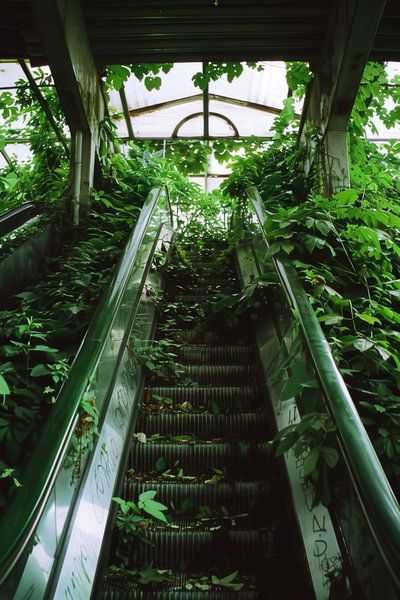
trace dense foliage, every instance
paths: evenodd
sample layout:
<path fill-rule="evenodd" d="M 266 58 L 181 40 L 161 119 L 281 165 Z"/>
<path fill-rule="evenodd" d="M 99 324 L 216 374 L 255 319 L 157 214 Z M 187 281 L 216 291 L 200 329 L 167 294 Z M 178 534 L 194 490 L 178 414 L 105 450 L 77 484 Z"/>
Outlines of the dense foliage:
<path fill-rule="evenodd" d="M 280 141 L 263 154 L 237 159 L 236 167 L 224 187 L 229 194 L 244 198 L 247 186 L 256 185 L 261 193 L 269 217 L 265 226 L 269 247 L 269 256 L 288 256 L 300 275 L 335 357 L 394 489 L 399 492 L 398 478 L 400 474 L 400 317 L 398 311 L 400 296 L 400 197 L 399 160 L 393 152 L 393 145 L 380 148 L 365 139 L 364 130 L 372 115 L 378 114 L 388 122 L 396 115 L 381 106 L 374 96 L 384 75 L 382 65 L 371 64 L 367 68 L 352 115 L 349 138 L 351 164 L 352 188 L 328 198 L 317 192 L 312 178 L 306 181 L 303 174 L 301 153 L 287 142 Z M 323 451 L 325 435 L 312 442 L 318 445 L 306 474 L 317 481 L 324 460 Z M 279 439 L 286 449 L 300 440 L 292 426 Z M 307 431 L 307 417 L 303 417 L 302 432 Z M 384 88 L 383 97 L 387 96 L 389 88 Z"/>
<path fill-rule="evenodd" d="M 160 88 L 162 84 L 162 80 L 161 73 L 166 74 L 173 68 L 173 63 L 137 63 L 126 65 L 112 65 L 108 66 L 107 71 L 106 84 L 108 88 L 120 90 L 129 77 L 133 75 L 140 81 L 144 82 L 145 86 L 149 91 Z M 203 69 L 195 73 L 192 78 L 194 85 L 201 90 L 205 90 L 211 81 L 215 81 L 225 75 L 230 83 L 242 74 L 244 69 L 244 63 L 229 61 L 227 62 L 210 62 L 206 63 Z M 245 64 L 252 69 L 263 70 L 265 66 L 255 61 L 247 61 Z"/>
<path fill-rule="evenodd" d="M 37 99 L 26 80 L 17 80 L 15 93 L 8 91 L 0 92 L 0 112 L 4 122 L 0 132 L 0 149 L 7 150 L 6 141 L 10 143 L 22 141 L 28 145 L 32 154 L 32 160 L 25 164 L 17 164 L 11 156 L 10 163 L 0 171 L 0 212 L 16 206 L 25 201 L 55 202 L 66 193 L 68 179 L 69 159 L 64 148 L 50 124 Z M 64 137 L 65 119 L 51 77 L 38 68 L 34 73 L 35 79 L 48 105 L 61 137 Z"/>
<path fill-rule="evenodd" d="M 120 254 L 140 207 L 124 209 L 115 199 L 106 207 L 97 204 L 83 222 L 79 230 L 68 228 L 64 233 L 59 256 L 48 260 L 47 268 L 41 280 L 35 285 L 18 294 L 12 306 L 0 312 L 0 362 L 0 384 L 3 400 L 0 410 L 0 441 L 2 461 L 0 467 L 4 469 L 20 465 L 21 459 L 30 453 L 40 427 L 56 399 L 57 393 L 68 373 L 69 367 L 92 316 L 99 297 Z"/>

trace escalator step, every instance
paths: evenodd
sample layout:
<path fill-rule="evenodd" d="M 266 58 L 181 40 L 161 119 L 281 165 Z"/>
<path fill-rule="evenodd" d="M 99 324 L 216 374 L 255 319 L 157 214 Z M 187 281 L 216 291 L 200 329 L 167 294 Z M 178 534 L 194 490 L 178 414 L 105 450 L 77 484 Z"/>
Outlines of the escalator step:
<path fill-rule="evenodd" d="M 171 302 L 188 303 L 200 303 L 200 304 L 209 302 L 210 294 L 191 294 L 189 293 L 185 294 L 176 294 L 170 298 Z M 213 298 L 211 294 L 211 301 L 213 301 Z"/>
<path fill-rule="evenodd" d="M 252 364 L 255 360 L 254 351 L 251 346 L 243 345 L 223 345 L 219 346 L 193 345 L 183 345 L 178 350 L 178 361 L 184 363 L 209 365 L 222 364 L 235 364 L 239 365 Z"/>
<path fill-rule="evenodd" d="M 148 435 L 157 434 L 174 436 L 181 434 L 192 434 L 197 437 L 202 439 L 225 438 L 232 438 L 259 440 L 267 438 L 267 419 L 265 414 L 249 413 L 222 415 L 181 413 L 177 414 L 172 413 L 150 415 L 141 415 L 136 427 L 136 431 L 145 433 Z"/>
<path fill-rule="evenodd" d="M 221 342 L 221 333 L 209 329 L 207 330 L 202 330 L 199 328 L 193 328 L 193 322 L 190 327 L 183 329 L 176 327 L 170 329 L 165 333 L 163 333 L 162 328 L 157 332 L 157 338 L 167 337 L 176 341 L 190 343 L 202 343 L 209 344 Z"/>
<path fill-rule="evenodd" d="M 247 411 L 259 407 L 262 397 L 260 387 L 247 385 L 242 387 L 240 386 L 221 386 L 177 387 L 157 386 L 152 389 L 152 395 L 170 399 L 177 403 L 190 402 L 194 407 L 199 406 L 206 406 L 212 409 L 214 405 L 223 411 L 231 409 Z"/>
<path fill-rule="evenodd" d="M 184 569 L 190 572 L 201 571 L 215 568 L 215 564 L 221 564 L 221 560 L 227 562 L 232 570 L 239 569 L 244 569 L 248 572 L 254 572 L 266 558 L 273 555 L 274 545 L 274 527 L 265 527 L 261 530 L 243 530 L 237 529 L 213 531 L 191 527 L 180 524 L 175 530 L 169 527 L 146 529 L 143 534 L 147 543 L 139 542 L 134 539 L 119 547 L 119 553 L 127 559 L 129 568 L 147 565 L 152 563 L 154 568 L 165 569 Z"/>
<path fill-rule="evenodd" d="M 225 281 L 221 280 L 209 282 L 208 281 L 186 282 L 181 281 L 168 286 L 167 292 L 169 297 L 174 297 L 181 294 L 188 295 L 194 295 L 202 297 L 204 299 L 211 295 L 211 297 L 218 295 L 238 292 L 239 290 L 237 282 L 231 281 Z"/>
<path fill-rule="evenodd" d="M 218 590 L 202 591 L 198 589 L 187 590 L 184 584 L 181 589 L 152 589 L 144 589 L 133 583 L 128 589 L 123 587 L 119 588 L 112 582 L 107 582 L 100 600 L 256 600 L 261 598 L 256 590 L 226 591 Z M 266 600 L 265 595 L 263 600 Z"/>
<path fill-rule="evenodd" d="M 258 379 L 258 370 L 256 365 L 183 365 L 182 378 L 189 378 L 199 385 L 208 385 L 213 386 L 224 385 L 236 385 L 244 383 L 249 384 L 255 384 Z"/>
<path fill-rule="evenodd" d="M 157 490 L 157 500 L 178 511 L 185 501 L 190 500 L 186 514 L 194 515 L 198 513 L 200 506 L 207 506 L 214 510 L 221 510 L 222 506 L 227 508 L 232 515 L 245 512 L 253 514 L 268 514 L 271 501 L 271 485 L 263 481 L 227 483 L 226 482 L 210 483 L 199 482 L 195 483 L 170 480 L 166 482 L 155 481 L 145 482 L 136 482 L 125 479 L 123 493 L 123 498 L 136 501 L 140 494 L 145 491 L 152 490 Z"/>
<path fill-rule="evenodd" d="M 270 446 L 266 443 L 249 444 L 244 442 L 236 445 L 224 443 L 197 443 L 193 444 L 145 442 L 134 441 L 131 446 L 129 457 L 129 467 L 146 473 L 154 470 L 157 460 L 162 457 L 167 468 L 172 468 L 178 464 L 185 471 L 198 475 L 211 472 L 213 468 L 226 469 L 227 477 L 235 475 L 238 479 L 250 480 L 268 476 L 270 472 Z"/>

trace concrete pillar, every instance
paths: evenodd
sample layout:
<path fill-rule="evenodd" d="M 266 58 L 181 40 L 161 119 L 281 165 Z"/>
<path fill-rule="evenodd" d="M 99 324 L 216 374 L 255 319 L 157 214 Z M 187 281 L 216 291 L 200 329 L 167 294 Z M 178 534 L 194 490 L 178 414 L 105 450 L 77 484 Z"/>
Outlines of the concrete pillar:
<path fill-rule="evenodd" d="M 324 139 L 324 148 L 325 170 L 327 175 L 324 192 L 330 195 L 350 187 L 350 181 L 349 164 L 347 140 L 347 135 L 346 131 L 332 131 L 330 130 L 326 132 Z"/>

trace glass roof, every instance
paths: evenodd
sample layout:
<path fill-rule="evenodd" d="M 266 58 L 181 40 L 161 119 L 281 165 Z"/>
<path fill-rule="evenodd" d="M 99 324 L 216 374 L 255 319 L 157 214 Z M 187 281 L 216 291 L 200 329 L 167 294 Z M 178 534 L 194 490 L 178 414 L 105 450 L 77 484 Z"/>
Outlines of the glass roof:
<path fill-rule="evenodd" d="M 245 65 L 241 75 L 230 83 L 225 76 L 209 85 L 208 101 L 209 121 L 208 126 L 210 138 L 259 136 L 267 141 L 274 136 L 273 125 L 274 119 L 281 109 L 288 94 L 284 62 L 258 62 L 263 70 L 251 69 Z M 162 84 L 159 90 L 147 90 L 143 81 L 139 81 L 132 75 L 124 86 L 134 138 L 148 139 L 203 138 L 205 129 L 204 118 L 204 100 L 202 91 L 193 84 L 192 76 L 202 70 L 202 63 L 176 63 L 168 74 L 161 74 Z M 21 118 L 13 123 L 14 132 L 5 148 L 8 155 L 19 161 L 30 160 L 30 151 L 24 139 L 24 122 Z M 17 62 L 2 62 L 0 66 L 0 91 L 9 91 L 13 94 L 15 81 L 26 77 Z M 109 108 L 117 126 L 118 135 L 124 139 L 130 138 L 119 91 L 111 91 Z M 400 126 L 387 130 L 379 120 L 376 124 L 378 132 L 367 131 L 368 137 L 375 140 L 400 139 Z M 400 63 L 388 63 L 388 75 L 400 74 Z M 212 179 L 224 174 L 220 164 Z M 296 113 L 301 114 L 302 102 L 296 102 Z M 0 167 L 5 164 L 5 158 L 0 153 Z M 0 128 L 5 124 L 0 115 Z M 44 73 L 49 73 L 49 68 L 43 67 Z"/>
<path fill-rule="evenodd" d="M 32 159 L 32 154 L 28 144 L 26 143 L 24 133 L 25 120 L 23 116 L 20 116 L 12 122 L 13 132 L 10 132 L 10 137 L 4 149 L 7 155 L 14 161 L 19 163 L 28 162 Z M 4 62 L 0 61 L 0 93 L 5 92 L 11 93 L 14 98 L 16 93 L 15 84 L 18 80 L 22 80 L 27 81 L 26 77 L 20 65 L 16 62 Z M 5 121 L 0 110 L 0 130 L 7 135 L 7 131 L 5 128 Z M 6 165 L 5 156 L 0 153 L 0 169 Z M 41 67 L 41 71 L 48 76 L 50 72 L 49 67 Z"/>
<path fill-rule="evenodd" d="M 245 65 L 242 74 L 230 83 L 225 76 L 209 85 L 209 137 L 245 137 L 254 135 L 269 138 L 273 136 L 272 126 L 274 118 L 281 108 L 288 92 L 285 75 L 285 66 L 283 62 L 264 62 L 258 63 L 262 70 L 252 69 Z M 204 132 L 203 99 L 202 91 L 194 85 L 192 78 L 194 74 L 202 70 L 202 63 L 181 63 L 174 65 L 170 72 L 162 75 L 162 84 L 159 90 L 147 91 L 144 84 L 131 75 L 125 85 L 125 91 L 134 137 L 139 138 L 202 137 Z M 119 135 L 124 138 L 128 136 L 128 129 L 123 113 L 121 98 L 118 92 L 112 91 L 110 95 L 111 113 L 115 115 Z M 302 105 L 298 104 L 297 109 L 300 114 Z"/>

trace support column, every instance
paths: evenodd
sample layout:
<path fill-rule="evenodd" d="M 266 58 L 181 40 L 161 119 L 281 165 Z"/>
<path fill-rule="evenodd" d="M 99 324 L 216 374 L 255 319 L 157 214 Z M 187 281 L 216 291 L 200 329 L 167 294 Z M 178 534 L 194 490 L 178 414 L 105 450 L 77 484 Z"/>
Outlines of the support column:
<path fill-rule="evenodd" d="M 387 0 L 375 0 L 371 3 L 360 0 L 338 0 L 326 35 L 320 60 L 316 66 L 311 65 L 314 72 L 314 78 L 307 93 L 299 133 L 299 143 L 307 148 L 306 170 L 310 170 L 318 151 L 323 152 L 318 161 L 325 171 L 323 190 L 327 195 L 350 185 L 346 132 L 351 113 L 364 69 L 368 59 L 385 4 Z M 320 143 L 314 143 L 317 136 Z"/>
<path fill-rule="evenodd" d="M 106 107 L 99 77 L 89 43 L 79 0 L 31 0 L 38 27 L 59 96 L 71 133 L 71 139 L 75 138 L 78 132 L 82 132 L 82 159 L 79 196 L 81 209 L 87 209 L 90 201 L 89 189 L 93 186 L 95 163 L 99 164 L 97 153 L 99 126 L 104 117 Z M 75 156 L 71 156 L 72 182 L 76 182 L 75 172 Z"/>
<path fill-rule="evenodd" d="M 347 131 L 339 131 L 329 130 L 325 133 L 324 142 L 324 152 L 326 179 L 324 192 L 331 195 L 350 187 L 350 181 L 349 164 L 347 140 Z"/>
<path fill-rule="evenodd" d="M 86 131 L 83 132 L 82 147 L 82 163 L 81 186 L 81 205 L 85 210 L 90 204 L 90 191 L 93 186 L 96 160 L 96 141 L 93 134 L 90 132 Z"/>

